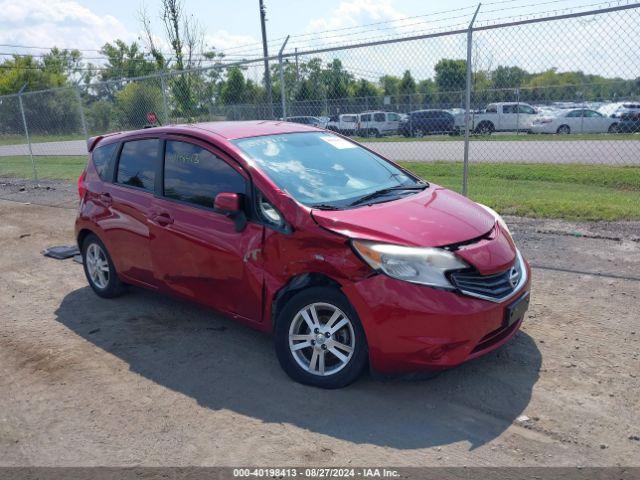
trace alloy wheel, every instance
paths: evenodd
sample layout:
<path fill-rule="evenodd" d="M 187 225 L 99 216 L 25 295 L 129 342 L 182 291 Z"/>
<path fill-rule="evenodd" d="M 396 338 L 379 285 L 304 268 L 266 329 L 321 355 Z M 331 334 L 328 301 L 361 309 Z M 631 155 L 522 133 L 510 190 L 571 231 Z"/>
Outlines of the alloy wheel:
<path fill-rule="evenodd" d="M 98 289 L 104 289 L 109 285 L 110 272 L 109 263 L 105 253 L 101 246 L 96 243 L 92 243 L 88 246 L 85 257 L 87 271 L 92 282 Z"/>
<path fill-rule="evenodd" d="M 290 325 L 289 332 L 289 349 L 294 359 L 301 368 L 312 374 L 320 376 L 327 376 L 335 374 L 348 365 L 354 353 L 356 340 L 352 322 L 344 312 L 335 306 L 328 303 L 312 303 L 299 310 Z"/>

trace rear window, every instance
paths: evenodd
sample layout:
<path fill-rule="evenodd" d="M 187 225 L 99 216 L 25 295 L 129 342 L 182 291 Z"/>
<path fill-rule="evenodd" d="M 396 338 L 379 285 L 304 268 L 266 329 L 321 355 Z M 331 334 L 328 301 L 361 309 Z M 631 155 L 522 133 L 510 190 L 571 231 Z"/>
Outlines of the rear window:
<path fill-rule="evenodd" d="M 114 153 L 117 147 L 117 143 L 101 146 L 100 146 L 93 150 L 91 157 L 94 165 L 99 175 L 102 180 L 107 180 L 112 162 L 114 157 Z"/>
<path fill-rule="evenodd" d="M 130 186 L 144 189 L 150 191 L 154 190 L 155 167 L 159 151 L 159 140 L 155 139 L 146 139 L 127 142 L 123 145 L 118 166 L 117 183 Z"/>

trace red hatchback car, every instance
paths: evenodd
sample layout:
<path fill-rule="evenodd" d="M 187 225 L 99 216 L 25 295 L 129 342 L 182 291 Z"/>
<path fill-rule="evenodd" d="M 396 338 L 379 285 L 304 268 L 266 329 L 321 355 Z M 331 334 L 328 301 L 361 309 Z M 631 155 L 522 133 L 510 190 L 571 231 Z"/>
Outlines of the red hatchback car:
<path fill-rule="evenodd" d="M 449 368 L 493 350 L 510 339 L 519 328 L 529 303 L 530 269 L 513 242 L 507 226 L 494 211 L 449 190 L 427 182 L 351 140 L 314 127 L 285 122 L 257 121 L 225 122 L 154 128 L 95 137 L 89 141 L 90 160 L 79 180 L 80 207 L 76 223 L 77 240 L 83 255 L 85 273 L 92 289 L 101 297 L 116 297 L 128 283 L 196 301 L 255 328 L 274 333 L 277 356 L 284 370 L 296 381 L 326 388 L 343 387 L 356 379 L 368 363 L 373 372 L 388 374 Z"/>

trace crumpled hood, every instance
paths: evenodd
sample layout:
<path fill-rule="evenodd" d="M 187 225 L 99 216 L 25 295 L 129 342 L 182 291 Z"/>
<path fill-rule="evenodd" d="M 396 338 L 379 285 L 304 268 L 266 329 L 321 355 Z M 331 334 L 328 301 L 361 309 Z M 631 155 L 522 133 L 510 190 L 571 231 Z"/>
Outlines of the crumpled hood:
<path fill-rule="evenodd" d="M 495 219 L 491 214 L 471 200 L 454 192 L 434 185 L 419 193 L 410 195 L 398 200 L 345 210 L 312 210 L 312 216 L 319 225 L 332 231 L 349 237 L 409 246 L 435 247 L 461 243 L 483 236 L 492 230 L 495 224 Z"/>

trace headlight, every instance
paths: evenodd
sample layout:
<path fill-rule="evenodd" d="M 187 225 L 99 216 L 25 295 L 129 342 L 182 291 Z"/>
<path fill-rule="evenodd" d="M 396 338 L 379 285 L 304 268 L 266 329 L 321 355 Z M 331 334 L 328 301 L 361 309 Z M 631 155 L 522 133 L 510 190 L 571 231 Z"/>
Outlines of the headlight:
<path fill-rule="evenodd" d="M 380 271 L 393 278 L 413 283 L 450 289 L 454 288 L 445 275 L 446 271 L 468 268 L 467 264 L 450 252 L 439 248 L 424 248 L 410 247 L 359 240 L 354 240 L 351 244 L 364 261 L 374 269 Z"/>
<path fill-rule="evenodd" d="M 483 204 L 478 203 L 476 204 L 483 208 L 492 215 L 499 224 L 502 229 L 506 231 L 510 236 L 512 234 L 511 233 L 506 223 L 503 219 L 496 211 L 489 207 Z"/>

